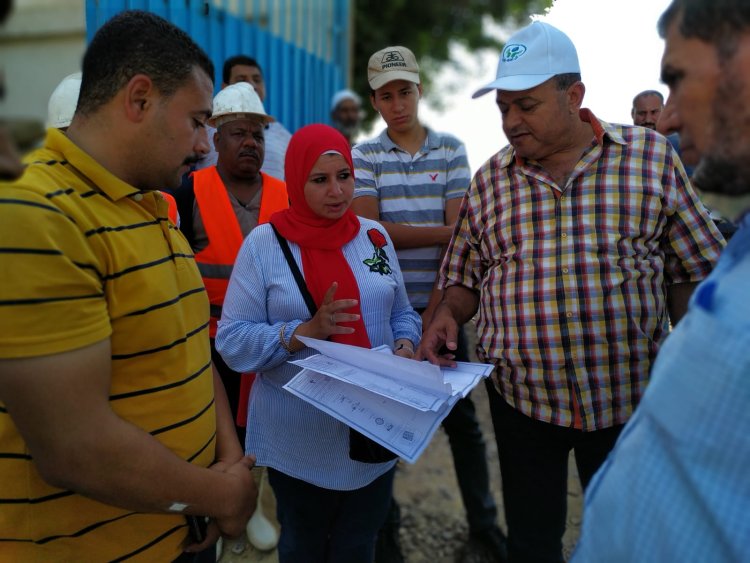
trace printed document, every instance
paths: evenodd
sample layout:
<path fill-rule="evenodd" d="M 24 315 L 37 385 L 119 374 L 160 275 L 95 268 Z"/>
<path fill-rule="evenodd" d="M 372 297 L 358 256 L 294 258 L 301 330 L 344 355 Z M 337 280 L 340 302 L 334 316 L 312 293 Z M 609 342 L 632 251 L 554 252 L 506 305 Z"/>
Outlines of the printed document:
<path fill-rule="evenodd" d="M 428 445 L 433 435 L 456 401 L 465 396 L 484 378 L 492 372 L 492 366 L 478 363 L 458 362 L 456 369 L 444 368 L 395 356 L 386 345 L 372 350 L 304 337 L 299 337 L 307 346 L 317 349 L 321 354 L 292 362 L 305 368 L 284 386 L 288 391 L 374 440 L 409 462 L 414 463 Z"/>

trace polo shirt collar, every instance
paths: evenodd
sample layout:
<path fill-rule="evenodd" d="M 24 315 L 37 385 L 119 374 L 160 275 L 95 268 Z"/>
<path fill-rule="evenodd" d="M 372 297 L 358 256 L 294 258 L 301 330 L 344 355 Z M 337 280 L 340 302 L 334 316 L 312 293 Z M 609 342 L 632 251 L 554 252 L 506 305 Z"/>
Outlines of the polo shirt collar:
<path fill-rule="evenodd" d="M 379 141 L 387 153 L 393 150 L 398 150 L 402 151 L 405 150 L 391 140 L 387 133 L 387 127 L 379 134 Z M 440 141 L 438 137 L 430 128 L 423 126 L 427 134 L 426 140 L 423 146 L 426 146 L 428 150 L 434 150 L 440 148 Z"/>
<path fill-rule="evenodd" d="M 102 192 L 112 200 L 115 201 L 141 193 L 141 191 L 120 179 L 103 167 L 88 154 L 76 145 L 60 130 L 52 128 L 47 130 L 47 134 L 44 145 L 51 150 L 62 154 L 64 159 L 93 183 L 96 188 Z"/>
<path fill-rule="evenodd" d="M 579 113 L 581 120 L 588 123 L 592 126 L 597 144 L 602 146 L 607 141 L 622 145 L 626 145 L 627 143 L 623 136 L 619 133 L 615 127 L 608 123 L 597 118 L 590 109 L 584 108 L 580 108 Z M 509 167 L 514 162 L 519 165 L 523 164 L 523 158 L 517 155 L 515 149 L 509 144 L 510 149 L 503 154 L 499 164 L 501 168 Z"/>

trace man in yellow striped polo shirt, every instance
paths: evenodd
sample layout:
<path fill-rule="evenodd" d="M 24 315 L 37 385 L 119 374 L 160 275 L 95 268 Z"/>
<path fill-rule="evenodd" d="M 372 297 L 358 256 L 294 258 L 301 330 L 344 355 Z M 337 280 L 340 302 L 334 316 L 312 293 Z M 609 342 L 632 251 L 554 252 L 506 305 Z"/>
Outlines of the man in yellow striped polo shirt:
<path fill-rule="evenodd" d="M 97 32 L 84 57 L 82 85 L 76 115 L 67 132 L 50 129 L 44 146 L 19 180 L 2 186 L 0 198 L 0 561 L 184 561 L 213 543 L 219 535 L 240 535 L 255 505 L 256 491 L 250 472 L 254 460 L 242 456 L 221 384 L 211 366 L 208 335 L 209 305 L 188 244 L 167 218 L 167 204 L 155 189 L 177 186 L 183 173 L 208 149 L 205 124 L 211 112 L 213 65 L 186 34 L 154 14 L 131 11 L 116 15 Z M 188 539 L 188 520 L 195 516 L 212 518 L 203 542 Z"/>

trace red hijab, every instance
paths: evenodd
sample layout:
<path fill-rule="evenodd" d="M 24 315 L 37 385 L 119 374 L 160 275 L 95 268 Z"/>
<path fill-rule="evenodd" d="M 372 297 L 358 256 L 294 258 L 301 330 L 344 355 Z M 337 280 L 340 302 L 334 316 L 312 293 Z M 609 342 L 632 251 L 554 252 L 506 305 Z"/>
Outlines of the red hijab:
<path fill-rule="evenodd" d="M 360 221 L 349 208 L 340 219 L 323 218 L 313 212 L 305 199 L 304 188 L 313 167 L 321 155 L 332 150 L 341 154 L 348 164 L 353 175 L 354 171 L 349 144 L 338 131 L 326 125 L 314 124 L 300 129 L 293 135 L 287 148 L 285 160 L 285 174 L 290 207 L 272 215 L 271 222 L 283 237 L 298 244 L 301 249 L 303 274 L 308 288 L 317 306 L 321 306 L 326 292 L 335 281 L 339 285 L 333 299 L 356 299 L 359 303 L 360 293 L 356 279 L 342 251 L 342 247 L 354 238 L 360 231 Z M 345 311 L 361 315 L 359 321 L 338 324 L 354 327 L 353 334 L 331 335 L 330 340 L 370 348 L 370 343 L 361 314 L 360 305 Z"/>

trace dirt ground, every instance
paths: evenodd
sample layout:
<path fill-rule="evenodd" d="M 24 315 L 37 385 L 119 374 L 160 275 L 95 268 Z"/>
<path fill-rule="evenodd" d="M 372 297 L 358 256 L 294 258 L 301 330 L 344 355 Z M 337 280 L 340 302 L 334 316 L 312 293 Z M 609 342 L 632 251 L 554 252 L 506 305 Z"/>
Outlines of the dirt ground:
<path fill-rule="evenodd" d="M 438 430 L 431 443 L 417 462 L 412 465 L 401 461 L 398 466 L 395 482 L 395 495 L 401 506 L 402 515 L 401 544 L 407 563 L 453 563 L 455 555 L 467 537 L 467 527 L 447 437 L 443 430 Z M 490 470 L 492 492 L 498 505 L 501 529 L 506 530 L 502 505 L 502 485 L 487 396 L 484 384 L 479 384 L 472 394 L 487 446 L 488 466 Z M 564 538 L 564 554 L 566 559 L 570 556 L 577 540 L 581 521 L 582 497 L 576 469 L 571 457 L 569 480 L 567 528 Z M 221 563 L 255 562 L 260 563 L 277 563 L 278 559 L 275 552 L 260 552 L 249 546 L 239 555 L 231 552 L 231 545 L 225 545 Z M 270 494 L 265 494 L 266 514 L 273 514 L 273 500 Z"/>

